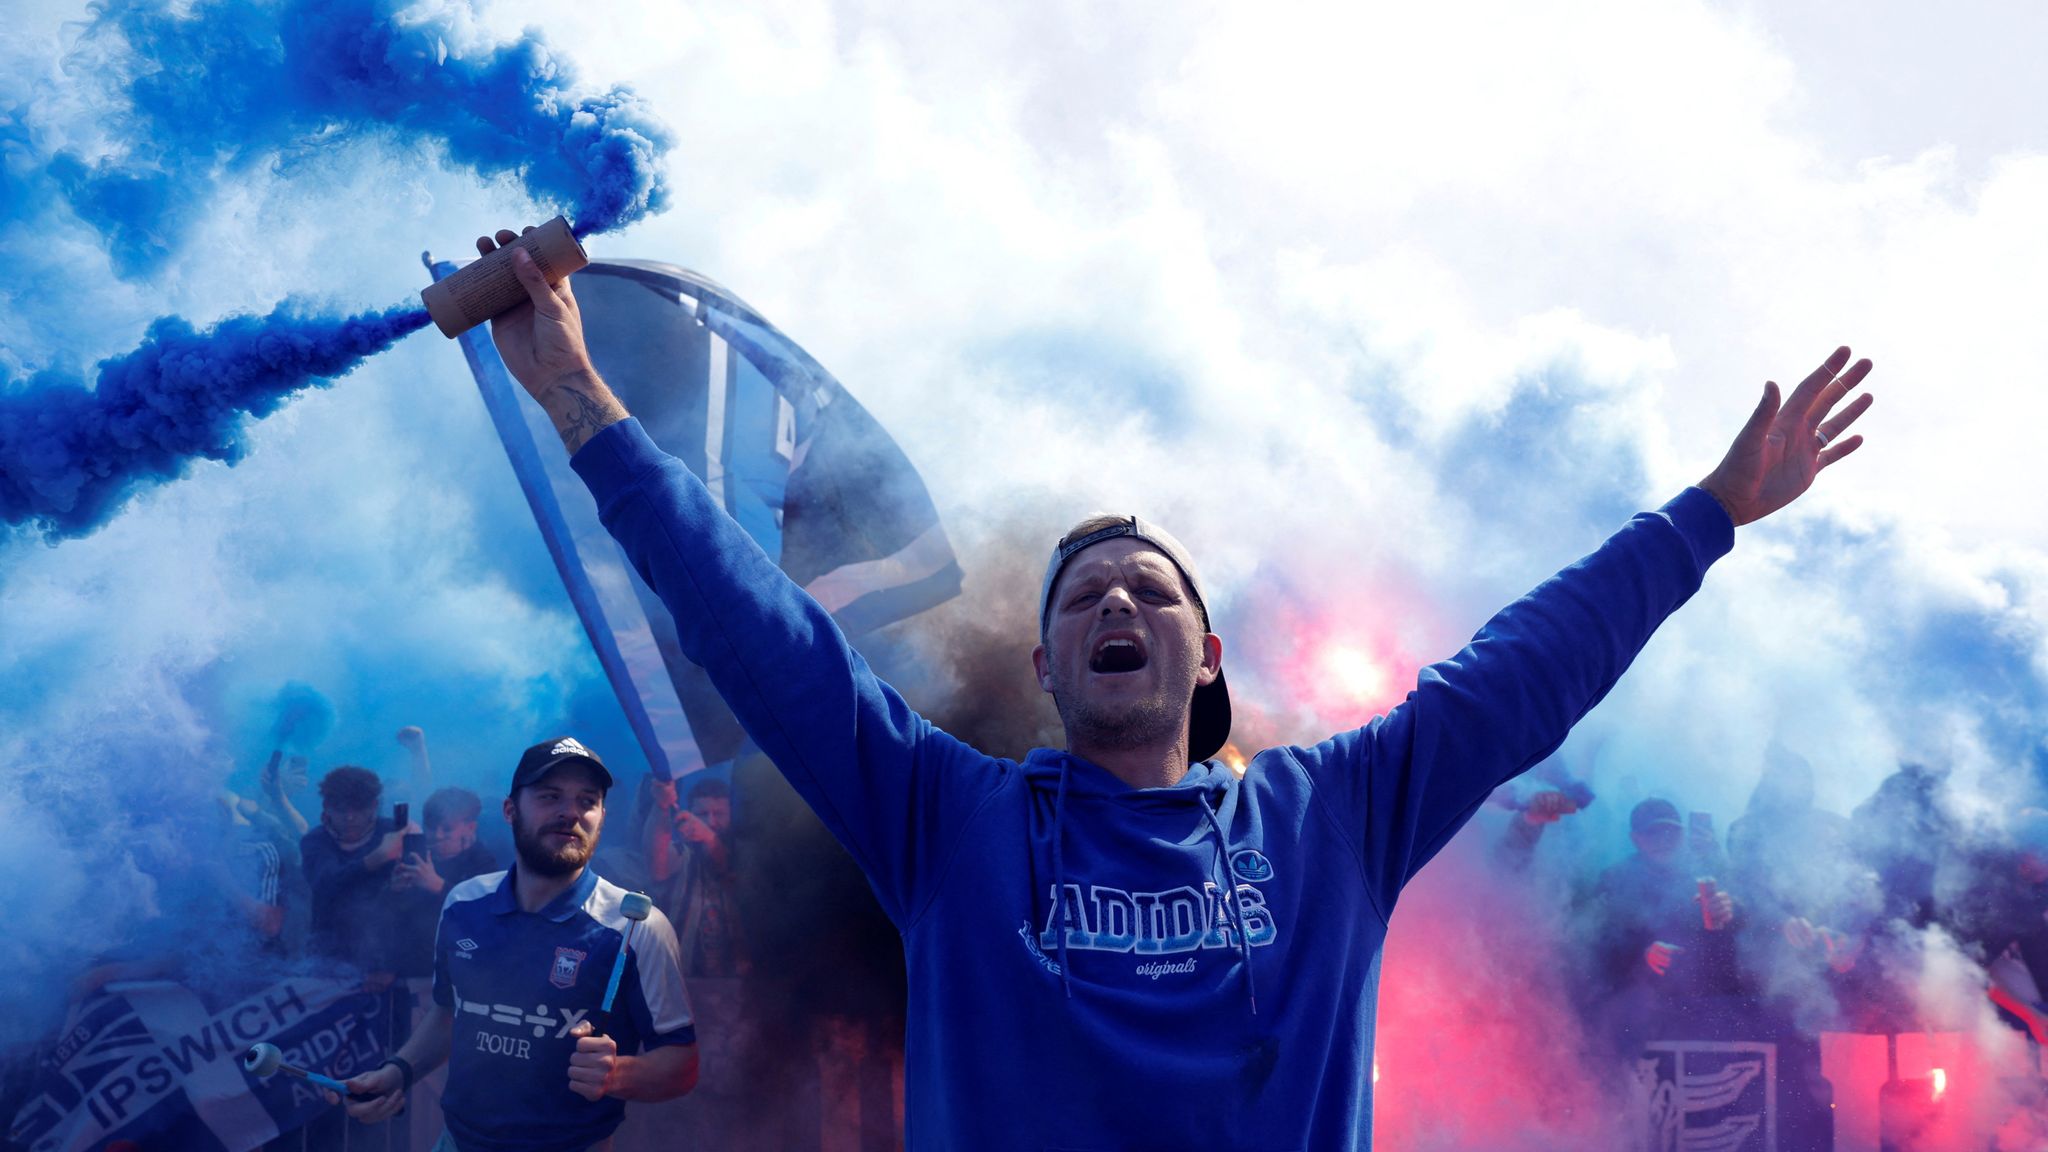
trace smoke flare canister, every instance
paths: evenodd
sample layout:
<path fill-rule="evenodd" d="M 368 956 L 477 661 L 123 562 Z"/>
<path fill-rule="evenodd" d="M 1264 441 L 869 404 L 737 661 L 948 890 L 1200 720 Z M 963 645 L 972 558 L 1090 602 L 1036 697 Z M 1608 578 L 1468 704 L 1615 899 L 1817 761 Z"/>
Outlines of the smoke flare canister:
<path fill-rule="evenodd" d="M 258 1043 L 249 1048 L 242 1057 L 242 1064 L 245 1070 L 260 1078 L 267 1078 L 280 1072 L 302 1079 L 355 1100 L 373 1099 L 350 1091 L 346 1084 L 338 1079 L 303 1069 L 283 1061 L 281 1050 L 269 1043 Z"/>
<path fill-rule="evenodd" d="M 640 923 L 646 920 L 652 909 L 652 901 L 646 894 L 634 892 L 626 894 L 621 900 L 620 913 L 629 921 L 608 982 L 601 1009 L 607 1014 L 611 1012 L 630 948 L 634 929 Z"/>
<path fill-rule="evenodd" d="M 1697 881 L 1699 902 L 1701 907 L 1703 926 L 1707 931 L 1715 931 L 1719 927 L 1714 909 L 1714 900 L 1718 892 L 1716 880 L 1710 877 L 1699 877 Z"/>
<path fill-rule="evenodd" d="M 527 292 L 516 276 L 511 260 L 513 249 L 525 249 L 548 282 L 555 283 L 588 264 L 588 257 L 564 217 L 558 216 L 424 289 L 420 296 L 435 324 L 450 339 L 529 300 Z"/>

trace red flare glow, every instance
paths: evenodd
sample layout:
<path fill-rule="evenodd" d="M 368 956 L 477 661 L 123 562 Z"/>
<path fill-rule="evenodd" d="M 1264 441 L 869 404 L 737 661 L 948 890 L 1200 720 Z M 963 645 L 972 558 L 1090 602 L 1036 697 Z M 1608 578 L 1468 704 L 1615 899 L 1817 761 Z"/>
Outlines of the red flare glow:
<path fill-rule="evenodd" d="M 1389 594 L 1384 590 L 1360 588 L 1340 600 L 1290 600 L 1278 597 L 1245 606 L 1232 624 L 1237 634 L 1247 636 L 1247 652 L 1265 684 L 1262 694 L 1271 704 L 1304 714 L 1300 719 L 1320 734 L 1354 727 L 1398 704 L 1406 695 L 1422 662 L 1417 653 L 1431 643 L 1430 608 L 1424 597 Z"/>

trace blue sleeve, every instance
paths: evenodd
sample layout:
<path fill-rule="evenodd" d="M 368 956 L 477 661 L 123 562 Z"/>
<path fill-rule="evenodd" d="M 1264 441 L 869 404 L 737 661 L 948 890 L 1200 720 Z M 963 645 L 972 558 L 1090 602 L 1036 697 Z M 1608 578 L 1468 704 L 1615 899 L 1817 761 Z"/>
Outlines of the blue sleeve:
<path fill-rule="evenodd" d="M 634 418 L 604 428 L 571 461 L 595 497 L 602 521 L 674 618 L 682 652 L 703 668 L 744 728 L 864 870 L 884 909 L 901 930 L 914 922 L 930 898 L 972 812 L 1002 783 L 1005 766 L 932 727 L 872 672 L 823 607 L 797 587 L 724 511 L 682 463 L 659 450 Z"/>
<path fill-rule="evenodd" d="M 1605 696 L 1663 620 L 1696 592 L 1708 566 L 1733 547 L 1733 525 L 1714 496 L 1692 487 L 1653 513 L 1639 514 L 1591 554 L 1562 571 L 1493 617 L 1458 655 L 1421 670 L 1416 688 L 1386 716 L 1297 754 L 1321 801 L 1332 805 L 1346 836 L 1356 837 L 1368 887 L 1384 919 L 1405 882 L 1449 841 L 1497 786 L 1552 754 L 1573 726 Z"/>

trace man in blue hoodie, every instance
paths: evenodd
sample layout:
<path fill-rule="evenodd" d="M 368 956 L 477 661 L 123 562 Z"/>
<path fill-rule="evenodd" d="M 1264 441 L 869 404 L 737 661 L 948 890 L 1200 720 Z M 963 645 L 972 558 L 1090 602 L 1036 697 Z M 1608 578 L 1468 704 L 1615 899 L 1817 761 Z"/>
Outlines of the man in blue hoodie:
<path fill-rule="evenodd" d="M 910 991 L 906 1051 L 906 1143 L 912 1149 L 1328 1149 L 1369 1147 L 1375 1000 L 1383 938 L 1398 893 L 1501 783 L 1544 758 L 1606 693 L 1659 623 L 1695 592 L 1708 565 L 1733 546 L 1733 527 L 1782 508 L 1861 441 L 1842 434 L 1870 403 L 1867 394 L 1834 411 L 1871 368 L 1841 348 L 1782 403 L 1773 383 L 1723 461 L 1701 485 L 1632 520 L 1599 548 L 1496 616 L 1457 656 L 1422 670 L 1413 693 L 1386 715 L 1314 746 L 1266 749 L 1239 775 L 1213 759 L 1230 726 L 1221 655 L 1191 558 L 1166 532 L 1132 516 L 1085 523 L 1055 550 L 1046 574 L 1035 668 L 1067 726 L 1067 750 L 1037 749 L 1021 763 L 985 755 L 931 726 L 873 674 L 824 609 L 791 583 L 678 461 L 659 451 L 599 379 L 584 350 L 575 296 L 514 254 L 531 300 L 493 323 L 504 362 L 553 419 L 608 528 L 674 616 L 682 649 L 706 670 L 744 726 L 861 866 L 904 939 Z M 515 238 L 509 230 L 478 242 L 484 253 Z"/>

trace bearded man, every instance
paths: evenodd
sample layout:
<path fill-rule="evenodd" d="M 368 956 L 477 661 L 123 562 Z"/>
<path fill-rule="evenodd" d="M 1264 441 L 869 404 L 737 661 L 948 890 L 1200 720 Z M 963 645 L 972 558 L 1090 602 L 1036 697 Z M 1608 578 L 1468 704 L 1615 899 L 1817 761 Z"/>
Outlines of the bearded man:
<path fill-rule="evenodd" d="M 1386 925 L 1400 891 L 1499 785 L 1549 756 L 1734 542 L 1734 529 L 1788 504 L 1862 441 L 1843 432 L 1869 405 L 1867 394 L 1837 408 L 1871 368 L 1839 348 L 1784 401 L 1773 383 L 1713 473 L 1656 510 L 1637 515 L 1593 552 L 1499 613 L 1455 656 L 1424 669 L 1403 704 L 1314 746 L 1265 749 L 1239 774 L 1214 758 L 1231 727 L 1222 648 L 1191 556 L 1168 532 L 1132 515 L 1083 522 L 1059 540 L 1046 567 L 1033 662 L 1066 727 L 1066 748 L 1033 750 L 1021 763 L 975 750 L 921 718 L 852 648 L 828 611 L 785 576 L 682 463 L 662 452 L 604 384 L 588 355 L 571 281 L 550 284 L 520 248 L 511 258 L 530 300 L 493 322 L 503 362 L 553 420 L 608 529 L 673 615 L 682 652 L 706 671 L 746 730 L 858 862 L 904 939 L 909 991 L 905 1083 L 908 1149 L 1332 1149 L 1369 1147 L 1375 1002 Z M 518 238 L 507 230 L 478 242 L 484 253 Z"/>
<path fill-rule="evenodd" d="M 348 1114 L 369 1123 L 397 1114 L 416 1079 L 447 1061 L 451 1069 L 441 1105 L 448 1129 L 434 1152 L 602 1152 L 622 1120 L 626 1100 L 660 1101 L 686 1094 L 696 1084 L 698 1065 L 695 1032 L 672 926 L 657 908 L 633 929 L 620 909 L 626 891 L 601 879 L 589 865 L 602 829 L 612 776 L 597 755 L 573 738 L 559 738 L 525 750 L 502 808 L 513 832 L 517 862 L 511 870 L 474 877 L 453 887 L 443 907 L 434 950 L 434 1006 L 402 1049 L 377 1069 L 349 1081 Z M 626 958 L 612 1011 L 601 1010 L 622 948 Z"/>

